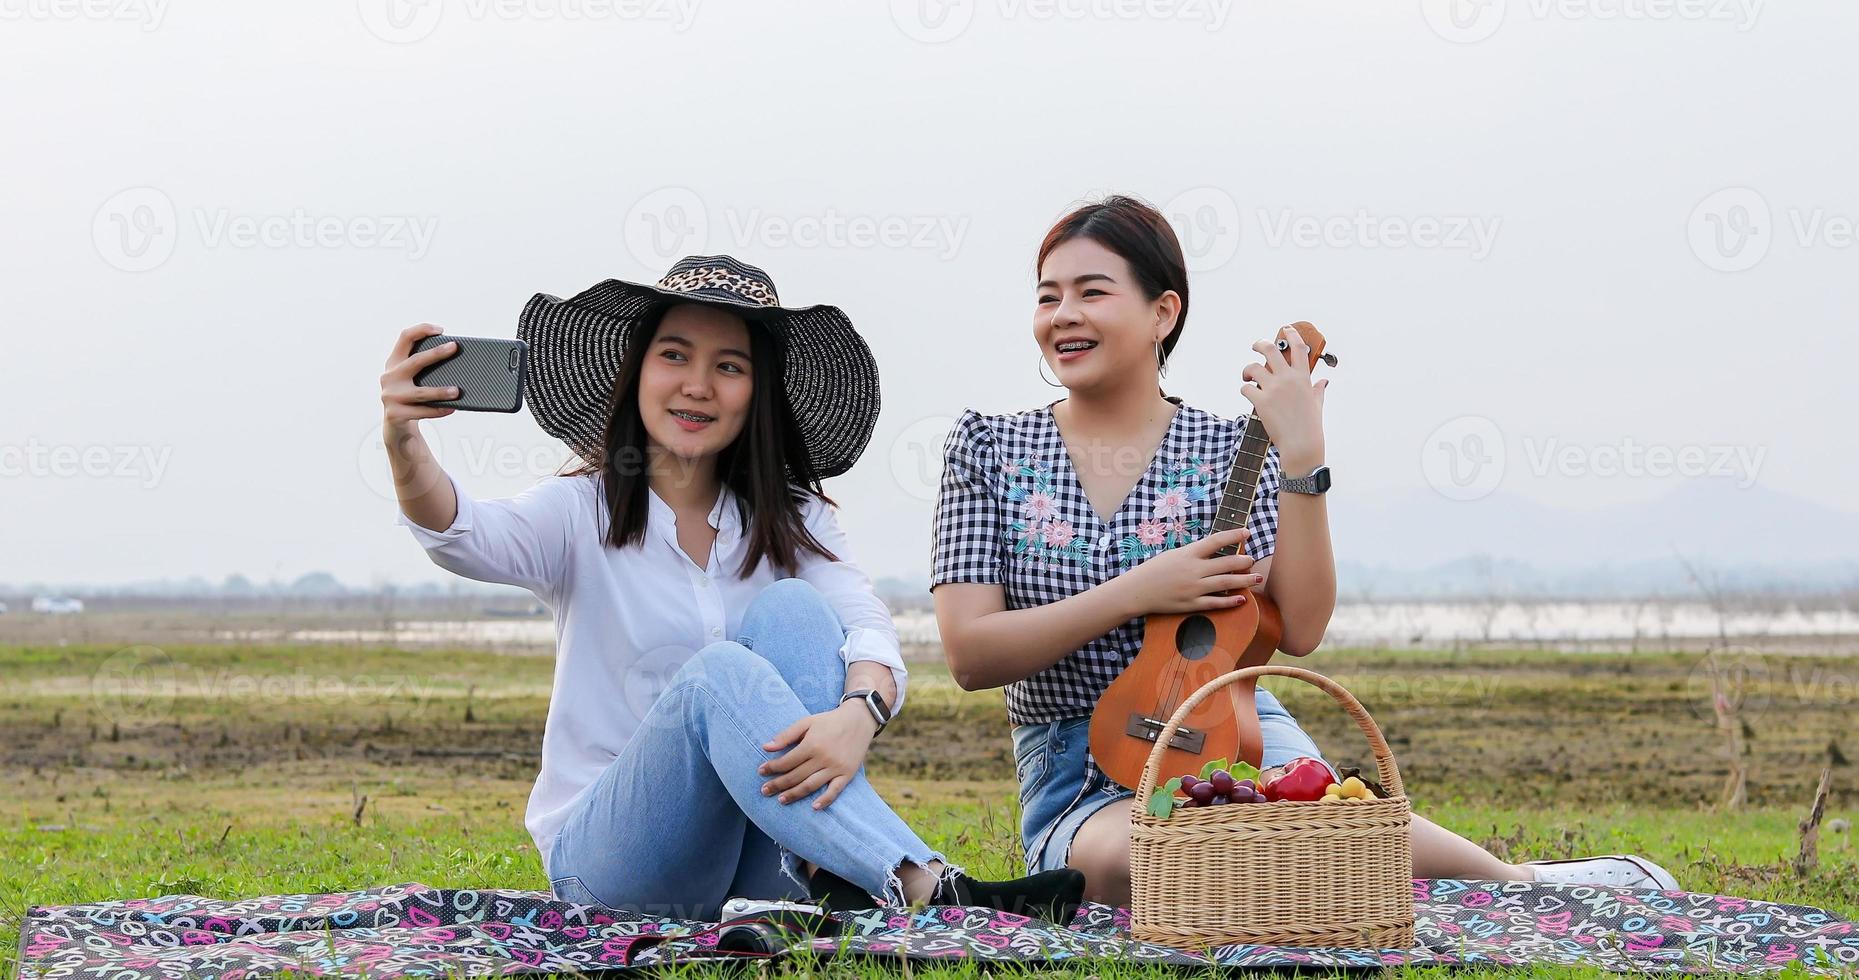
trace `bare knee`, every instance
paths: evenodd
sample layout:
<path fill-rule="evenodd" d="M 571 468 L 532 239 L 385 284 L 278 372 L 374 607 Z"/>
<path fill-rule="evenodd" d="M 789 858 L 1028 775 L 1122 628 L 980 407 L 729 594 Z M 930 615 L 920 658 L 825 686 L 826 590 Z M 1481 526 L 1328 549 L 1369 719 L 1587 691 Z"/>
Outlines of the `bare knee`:
<path fill-rule="evenodd" d="M 1125 800 L 1107 806 L 1087 819 L 1073 840 L 1067 864 L 1086 875 L 1086 900 L 1116 906 L 1128 906 L 1130 891 L 1129 839 L 1129 802 Z"/>

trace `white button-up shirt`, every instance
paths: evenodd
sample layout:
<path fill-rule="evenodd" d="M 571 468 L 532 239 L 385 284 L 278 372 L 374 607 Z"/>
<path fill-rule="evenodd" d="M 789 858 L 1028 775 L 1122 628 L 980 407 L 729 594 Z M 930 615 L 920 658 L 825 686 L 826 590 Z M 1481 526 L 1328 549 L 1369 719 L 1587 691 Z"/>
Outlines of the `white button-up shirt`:
<path fill-rule="evenodd" d="M 437 565 L 467 578 L 527 588 L 554 612 L 557 655 L 538 778 L 530 796 L 525 823 L 546 866 L 554 839 L 580 793 L 618 756 L 672 675 L 703 646 L 736 636 L 744 611 L 758 592 L 784 575 L 765 559 L 747 578 L 737 574 L 746 548 L 733 494 L 724 487 L 707 520 L 718 532 L 706 567 L 700 569 L 678 545 L 675 512 L 652 491 L 645 535 L 640 545 L 615 550 L 602 540 L 606 517 L 596 476 L 554 476 L 513 497 L 473 501 L 455 481 L 458 513 L 451 527 L 436 533 L 398 515 Z M 815 586 L 832 603 L 847 633 L 839 653 L 844 662 L 874 661 L 891 668 L 901 709 L 906 677 L 894 623 L 867 576 L 854 565 L 832 506 L 811 494 L 801 508 L 806 528 L 838 561 L 809 552 L 799 557 L 796 576 Z"/>

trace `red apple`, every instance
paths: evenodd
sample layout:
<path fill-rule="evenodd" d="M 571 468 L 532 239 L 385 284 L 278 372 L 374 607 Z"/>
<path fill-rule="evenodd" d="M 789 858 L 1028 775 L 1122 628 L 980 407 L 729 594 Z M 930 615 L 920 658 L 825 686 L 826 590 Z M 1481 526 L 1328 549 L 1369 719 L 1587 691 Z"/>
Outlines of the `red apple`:
<path fill-rule="evenodd" d="M 1287 765 L 1282 773 L 1266 782 L 1262 789 L 1269 801 L 1317 801 L 1322 799 L 1328 786 L 1336 781 L 1334 774 L 1328 765 L 1321 760 L 1309 757 L 1300 757 Z"/>

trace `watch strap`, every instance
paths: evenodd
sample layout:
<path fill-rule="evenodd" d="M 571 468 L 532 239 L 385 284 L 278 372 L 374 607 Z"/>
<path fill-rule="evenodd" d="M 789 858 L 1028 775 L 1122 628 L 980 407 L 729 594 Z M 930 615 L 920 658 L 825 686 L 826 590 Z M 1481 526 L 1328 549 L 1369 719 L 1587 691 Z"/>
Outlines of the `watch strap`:
<path fill-rule="evenodd" d="M 1331 485 L 1330 473 L 1328 465 L 1320 465 L 1309 474 L 1302 477 L 1285 478 L 1281 480 L 1280 489 L 1285 492 L 1315 495 L 1327 492 Z"/>

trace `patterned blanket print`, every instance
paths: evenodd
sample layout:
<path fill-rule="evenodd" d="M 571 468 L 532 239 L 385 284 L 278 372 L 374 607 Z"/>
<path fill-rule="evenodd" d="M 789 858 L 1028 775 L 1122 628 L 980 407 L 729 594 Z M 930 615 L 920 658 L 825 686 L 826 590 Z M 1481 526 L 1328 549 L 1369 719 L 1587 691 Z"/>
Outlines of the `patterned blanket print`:
<path fill-rule="evenodd" d="M 1527 883 L 1438 879 L 1414 881 L 1418 936 L 1414 949 L 1321 950 L 1234 944 L 1198 952 L 1132 941 L 1125 910 L 1088 904 L 1068 927 L 984 909 L 949 907 L 839 914 L 840 936 L 799 940 L 781 956 L 807 949 L 829 956 L 1039 962 L 1107 958 L 1198 966 L 1379 968 L 1402 965 L 1590 965 L 1621 972 L 1770 973 L 1796 963 L 1828 976 L 1859 967 L 1859 929 L 1819 908 L 1702 894 Z M 719 949 L 717 924 L 658 918 L 556 901 L 542 891 L 440 889 L 412 883 L 338 894 L 269 896 L 235 901 L 175 896 L 30 909 L 20 938 L 21 980 L 95 976 L 123 980 L 242 980 L 292 970 L 311 975 L 360 975 L 373 978 L 578 973 L 753 956 Z"/>

